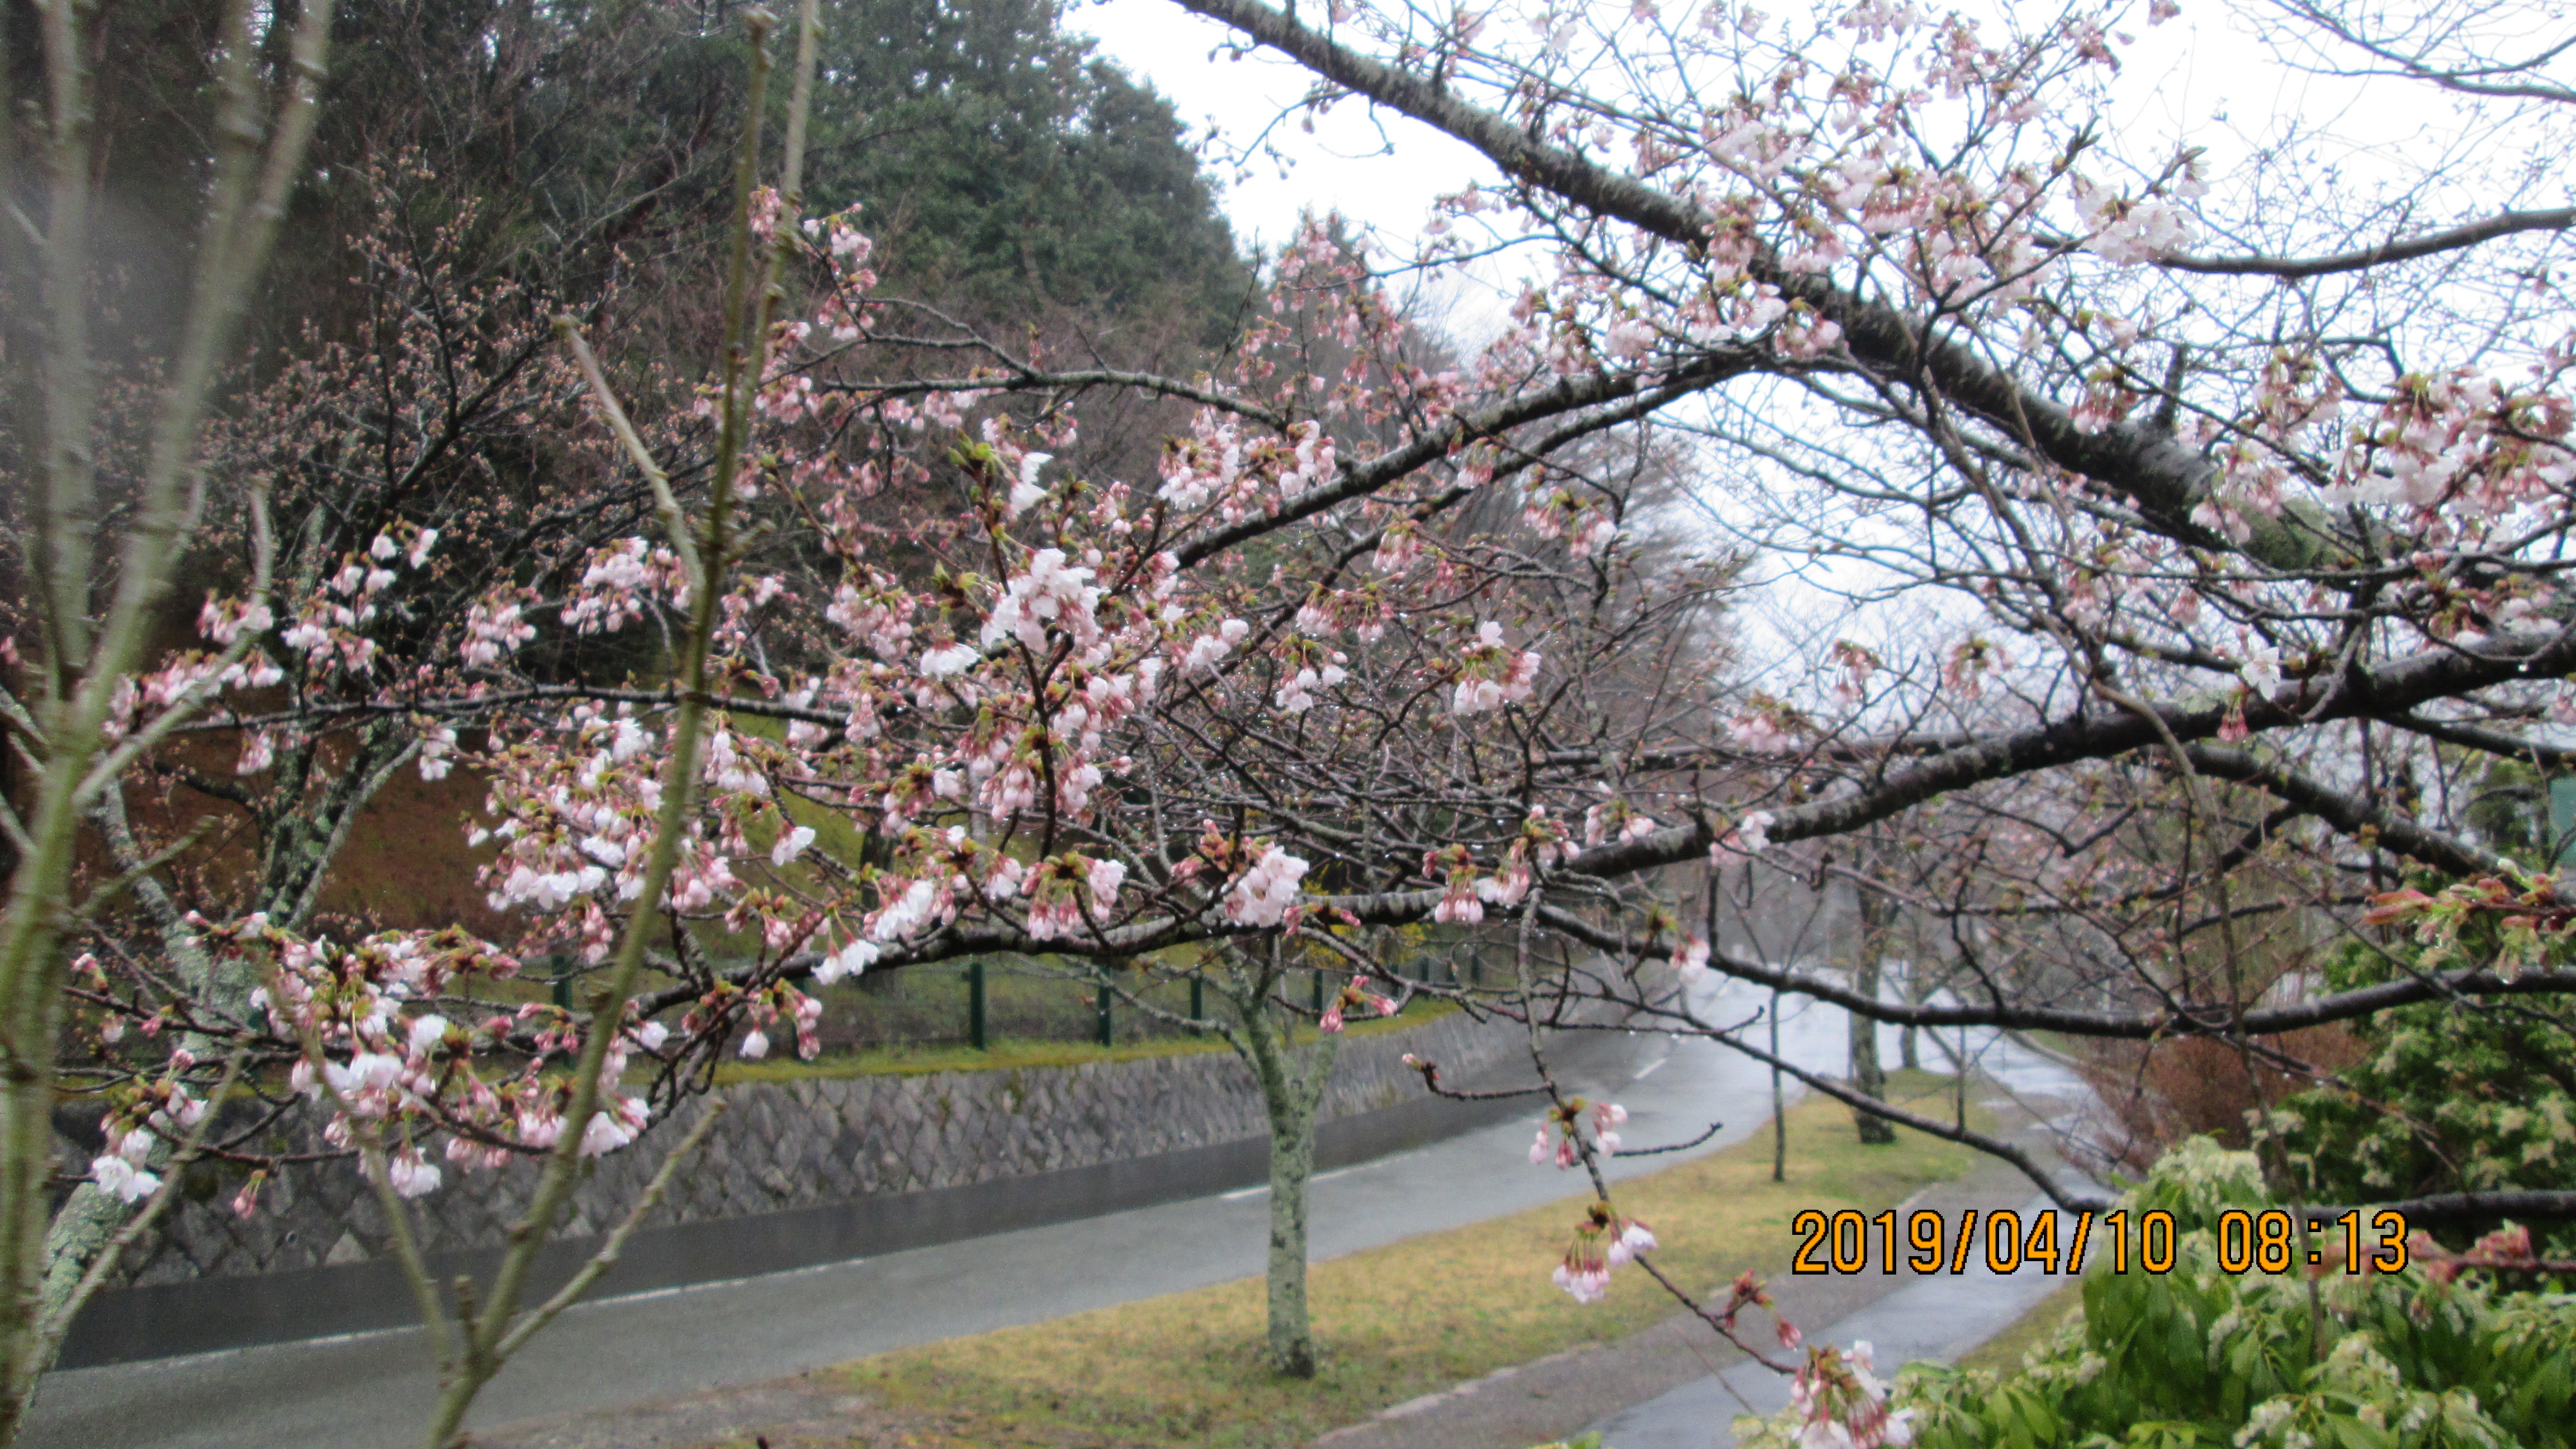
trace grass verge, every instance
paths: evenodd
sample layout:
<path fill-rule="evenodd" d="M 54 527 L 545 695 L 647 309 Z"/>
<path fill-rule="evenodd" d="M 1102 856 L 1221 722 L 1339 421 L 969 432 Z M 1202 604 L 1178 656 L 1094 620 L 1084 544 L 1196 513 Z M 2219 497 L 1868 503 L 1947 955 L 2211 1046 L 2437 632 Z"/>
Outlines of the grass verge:
<path fill-rule="evenodd" d="M 2020 1371 L 2025 1354 L 2050 1340 L 2059 1326 L 2082 1313 L 2082 1282 L 2079 1278 L 2056 1290 L 1998 1335 L 1961 1357 L 1956 1365 L 1963 1369 L 1980 1369 L 2006 1376 Z"/>
<path fill-rule="evenodd" d="M 1312 1382 L 1278 1378 L 1261 1361 L 1265 1290 L 1258 1278 L 865 1359 L 835 1371 L 850 1389 L 935 1428 L 916 1441 L 926 1446 L 1051 1446 L 1055 1449 L 1296 1446 L 1397 1403 L 1551 1353 L 1623 1337 L 1676 1311 L 1641 1272 L 1621 1270 L 1605 1302 L 1579 1307 L 1548 1281 L 1583 1202 L 1568 1200 L 1471 1227 L 1424 1235 L 1314 1265 L 1309 1290 L 1325 1364 Z M 1791 1110 L 1787 1181 L 1770 1182 L 1770 1134 L 1619 1186 L 1619 1209 L 1653 1224 L 1665 1246 L 1657 1261 L 1680 1282 L 1705 1290 L 1748 1268 L 1776 1274 L 1795 1245 L 1787 1224 L 1798 1209 L 1882 1208 L 1971 1166 L 1970 1151 L 1902 1129 L 1894 1146 L 1861 1147 L 1845 1108 L 1816 1099 Z M 1911 1072 L 1890 1085 L 1899 1099 L 1937 1099 L 1941 1080 Z"/>

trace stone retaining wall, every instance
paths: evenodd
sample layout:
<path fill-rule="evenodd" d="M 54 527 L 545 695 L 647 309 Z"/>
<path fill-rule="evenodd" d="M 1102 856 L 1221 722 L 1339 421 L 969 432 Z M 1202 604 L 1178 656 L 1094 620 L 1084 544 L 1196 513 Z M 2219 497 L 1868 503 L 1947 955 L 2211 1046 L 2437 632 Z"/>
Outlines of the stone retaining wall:
<path fill-rule="evenodd" d="M 725 1088 L 730 1109 L 646 1224 L 677 1224 L 816 1206 L 1110 1162 L 1261 1135 L 1266 1129 L 1259 1094 L 1247 1067 L 1223 1050 L 1074 1067 L 851 1077 Z M 120 1283 L 141 1285 L 286 1271 L 365 1260 L 384 1250 L 385 1219 L 351 1163 L 343 1160 L 286 1170 L 267 1190 L 263 1211 L 246 1221 L 228 1211 L 234 1185 L 207 1178 L 204 1198 L 175 1203 L 156 1242 L 129 1252 Z M 1516 1022 L 1474 1023 L 1454 1012 L 1413 1028 L 1345 1040 L 1318 1116 L 1327 1121 L 1420 1096 L 1419 1078 L 1400 1062 L 1408 1051 L 1439 1062 L 1450 1079 L 1503 1057 L 1526 1039 Z M 497 1172 L 450 1173 L 443 1188 L 415 1203 L 414 1229 L 428 1253 L 498 1246 L 533 1194 L 537 1164 L 521 1161 Z M 678 1134 L 666 1125 L 600 1162 L 578 1190 L 564 1237 L 603 1232 L 633 1205 Z"/>

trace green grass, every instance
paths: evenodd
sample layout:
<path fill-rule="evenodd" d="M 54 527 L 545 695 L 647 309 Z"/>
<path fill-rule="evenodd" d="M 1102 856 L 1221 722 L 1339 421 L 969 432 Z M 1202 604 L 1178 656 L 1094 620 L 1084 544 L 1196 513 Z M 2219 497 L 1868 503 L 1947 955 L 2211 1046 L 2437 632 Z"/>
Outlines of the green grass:
<path fill-rule="evenodd" d="M 1063 1067 L 1099 1062 L 1118 1062 L 1231 1050 L 1221 1037 L 1154 1038 L 1102 1047 L 1095 1042 L 1048 1040 L 1000 1040 L 986 1051 L 963 1045 L 881 1048 L 802 1061 L 789 1057 L 727 1062 L 717 1068 L 717 1084 L 840 1079 L 868 1075 L 921 1075 L 946 1072 Z M 1352 1023 L 1344 1032 L 1345 1037 L 1367 1037 L 1420 1026 L 1458 1010 L 1454 1003 L 1425 1001 L 1410 1007 L 1400 1016 Z M 1300 1043 L 1314 1040 L 1311 1028 L 1296 1033 Z"/>
<path fill-rule="evenodd" d="M 1094 1043 L 1015 1039 L 995 1042 L 988 1051 L 962 1045 L 879 1048 L 803 1061 L 792 1058 L 726 1062 L 717 1069 L 718 1085 L 836 1079 L 874 1075 L 922 1075 L 943 1072 L 1061 1067 L 1096 1062 L 1120 1062 L 1225 1049 L 1222 1041 L 1150 1040 L 1103 1048 Z"/>
<path fill-rule="evenodd" d="M 922 1446 L 1235 1446 L 1239 1449 L 1287 1449 L 1391 1405 L 1560 1350 L 1618 1339 L 1670 1316 L 1677 1306 L 1635 1268 L 1620 1269 L 1604 1302 L 1578 1306 L 1549 1282 L 1586 1200 L 1576 1197 L 1494 1221 L 1414 1238 L 1314 1265 L 1309 1290 L 1324 1361 L 1314 1381 L 1280 1379 L 1263 1364 L 1264 1283 L 1254 1278 L 1039 1324 L 899 1351 L 830 1370 L 855 1391 L 919 1422 Z M 1896 1203 L 1925 1183 L 1957 1176 L 1972 1164 L 1969 1150 L 1907 1131 L 1886 1148 L 1858 1145 L 1847 1110 L 1814 1100 L 1791 1110 L 1788 1181 L 1770 1182 L 1770 1134 L 1619 1186 L 1618 1208 L 1652 1224 L 1665 1244 L 1656 1262 L 1694 1291 L 1707 1291 L 1746 1269 L 1778 1274 L 1794 1246 L 1788 1219 L 1804 1207 L 1877 1209 Z M 1938 1081 L 1911 1073 L 1894 1089 L 1901 1099 L 1939 1098 Z"/>

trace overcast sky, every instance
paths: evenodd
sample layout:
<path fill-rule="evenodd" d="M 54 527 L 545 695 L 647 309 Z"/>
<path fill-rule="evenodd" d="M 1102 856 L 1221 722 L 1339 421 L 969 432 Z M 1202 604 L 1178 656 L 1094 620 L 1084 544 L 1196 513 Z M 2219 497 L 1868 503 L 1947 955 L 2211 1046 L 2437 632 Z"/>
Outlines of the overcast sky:
<path fill-rule="evenodd" d="M 1300 208 L 1337 209 L 1398 239 L 1410 238 L 1425 216 L 1431 197 L 1492 172 L 1468 147 L 1406 118 L 1385 115 L 1383 135 L 1359 106 L 1345 104 L 1309 137 L 1293 118 L 1278 128 L 1275 139 L 1297 162 L 1285 176 L 1265 161 L 1241 179 L 1224 172 L 1226 210 L 1241 239 L 1273 247 L 1293 231 Z M 1196 140 L 1214 123 L 1235 146 L 1246 145 L 1306 91 L 1307 73 L 1270 51 L 1235 62 L 1218 53 L 1233 33 L 1166 0 L 1076 0 L 1069 23 L 1098 37 L 1102 51 L 1171 99 Z M 1382 154 L 1392 138 L 1395 154 Z"/>
<path fill-rule="evenodd" d="M 1211 163 L 1223 186 L 1223 206 L 1241 241 L 1273 249 L 1293 232 L 1300 209 L 1335 210 L 1375 230 L 1389 252 L 1407 252 L 1436 196 L 1495 175 L 1469 148 L 1419 123 L 1346 100 L 1309 135 L 1296 114 L 1280 119 L 1307 90 L 1308 74 L 1271 51 L 1234 59 L 1226 53 L 1233 33 L 1166 0 L 1074 0 L 1068 24 L 1097 37 L 1101 51 L 1172 100 L 1195 140 L 1217 131 L 1220 154 L 1240 154 L 1263 135 L 1293 163 L 1286 169 L 1263 157 L 1241 167 Z M 2131 158 L 2161 158 L 2186 139 L 2205 148 L 2211 179 L 2243 160 L 2279 117 L 2298 115 L 2323 126 L 2365 167 L 2372 150 L 2402 144 L 2430 118 L 2418 104 L 2369 104 L 2368 89 L 2338 78 L 2306 76 L 2275 63 L 2229 0 L 2185 0 L 2181 16 L 2158 27 L 2145 26 L 2141 0 L 2105 130 Z M 1528 260 L 1517 255 L 1480 265 L 1478 274 L 1432 289 L 1429 320 L 1471 343 L 1505 307 Z M 1625 16 L 1630 0 L 1595 0 L 1611 34 Z M 2014 6 L 2017 0 L 1957 0 L 1967 11 Z"/>
<path fill-rule="evenodd" d="M 2161 27 L 2132 26 L 2113 129 L 2134 146 L 2139 128 L 2168 143 L 2188 133 L 2225 165 L 2235 129 L 2258 129 L 2275 113 L 2333 111 L 2357 144 L 2385 143 L 2406 127 L 2406 117 L 2355 107 L 2350 85 L 2297 76 L 2269 63 L 2222 2 L 2186 0 L 2183 15 Z M 1292 117 L 1271 138 L 1296 161 L 1286 176 L 1264 162 L 1242 179 L 1227 175 L 1226 211 L 1242 237 L 1274 245 L 1292 229 L 1300 207 L 1336 208 L 1397 240 L 1411 237 L 1434 196 L 1493 172 L 1466 147 L 1418 123 L 1346 102 L 1309 137 Z M 1076 0 L 1069 24 L 1097 37 L 1103 52 L 1171 98 L 1197 138 L 1213 124 L 1238 146 L 1253 140 L 1306 91 L 1307 74 L 1270 51 L 1233 61 L 1221 53 L 1233 33 L 1166 0 Z M 1605 0 L 1605 10 L 1624 11 L 1628 0 Z"/>
<path fill-rule="evenodd" d="M 2367 167 L 2372 152 L 2408 146 L 2454 119 L 2420 86 L 2306 74 L 2278 62 L 2238 11 L 2262 11 L 2261 0 L 2185 0 L 2178 19 L 2147 27 L 2141 0 L 2133 16 L 2105 130 L 2131 156 L 2157 155 L 2186 140 L 2207 149 L 2213 177 L 2242 162 L 2280 119 L 2296 115 L 2321 132 L 2322 143 Z M 1284 175 L 1265 161 L 1240 178 L 1227 171 L 1224 205 L 1239 237 L 1274 246 L 1292 230 L 1300 208 L 1337 209 L 1399 243 L 1412 238 L 1434 196 L 1494 173 L 1468 148 L 1416 122 L 1346 101 L 1309 137 L 1293 116 L 1270 137 L 1296 164 Z M 1169 97 L 1196 139 L 1215 126 L 1239 149 L 1275 122 L 1307 90 L 1308 74 L 1269 51 L 1235 61 L 1222 54 L 1233 33 L 1166 0 L 1074 0 L 1068 23 L 1097 37 L 1101 51 Z M 1968 13 L 2019 10 L 2040 19 L 2062 8 L 2007 0 L 1951 0 Z M 1613 32 L 1630 0 L 1594 0 Z M 1508 17 L 1515 7 L 1496 0 L 1495 9 Z"/>
<path fill-rule="evenodd" d="M 2247 160 L 2285 118 L 2296 116 L 2316 131 L 2315 150 L 2340 153 L 2348 176 L 2388 170 L 2388 158 L 2430 146 L 2454 118 L 2417 87 L 2390 82 L 2375 86 L 2283 66 L 2228 0 L 2183 0 L 2183 14 L 2159 27 L 2146 27 L 2140 1 L 2104 122 L 2120 153 L 2151 164 L 2185 141 L 2205 148 L 2204 173 L 2214 182 Z M 1334 209 L 1375 229 L 1389 252 L 1407 252 L 1435 197 L 1494 174 L 1470 149 L 1416 122 L 1346 101 L 1309 136 L 1294 115 L 1273 129 L 1270 140 L 1295 162 L 1287 172 L 1260 160 L 1244 175 L 1222 167 L 1223 205 L 1240 240 L 1273 249 L 1292 232 L 1301 208 Z M 1069 24 L 1098 38 L 1102 52 L 1170 97 L 1196 140 L 1213 128 L 1239 153 L 1306 92 L 1308 74 L 1270 52 L 1233 60 L 1224 54 L 1232 33 L 1165 0 L 1077 0 Z M 1526 260 L 1509 257 L 1434 295 L 1432 323 L 1472 344 L 1499 315 Z M 1790 617 L 1809 616 L 1818 598 L 1782 577 L 1767 602 Z M 1615 26 L 1630 0 L 1599 0 L 1605 28 Z M 1793 654 L 1806 648 L 1784 626 L 1772 647 Z"/>

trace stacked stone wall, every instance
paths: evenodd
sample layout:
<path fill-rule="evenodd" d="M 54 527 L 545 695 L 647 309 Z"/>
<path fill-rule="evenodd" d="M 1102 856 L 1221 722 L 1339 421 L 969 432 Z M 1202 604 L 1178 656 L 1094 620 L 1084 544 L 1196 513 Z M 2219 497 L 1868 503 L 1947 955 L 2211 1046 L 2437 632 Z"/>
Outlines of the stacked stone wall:
<path fill-rule="evenodd" d="M 1250 1071 L 1223 1050 L 1067 1067 L 826 1078 L 723 1088 L 729 1109 L 645 1224 L 659 1226 L 818 1206 L 1119 1161 L 1262 1135 L 1265 1116 Z M 261 1212 L 246 1220 L 228 1210 L 234 1186 L 201 1168 L 201 1195 L 175 1203 L 154 1241 L 129 1253 L 120 1281 L 140 1285 L 288 1271 L 364 1260 L 384 1251 L 386 1224 L 373 1195 L 346 1159 L 289 1168 L 269 1185 Z M 1419 1097 L 1420 1080 L 1400 1059 L 1409 1052 L 1439 1062 L 1450 1078 L 1502 1058 L 1525 1040 L 1520 1026 L 1448 1014 L 1410 1028 L 1344 1041 L 1319 1116 L 1328 1121 Z M 495 1172 L 450 1173 L 440 1190 L 415 1202 L 414 1230 L 429 1253 L 497 1246 L 531 1200 L 537 1165 L 522 1161 Z M 678 1134 L 667 1124 L 600 1162 L 578 1189 L 565 1237 L 603 1232 L 632 1208 Z"/>

